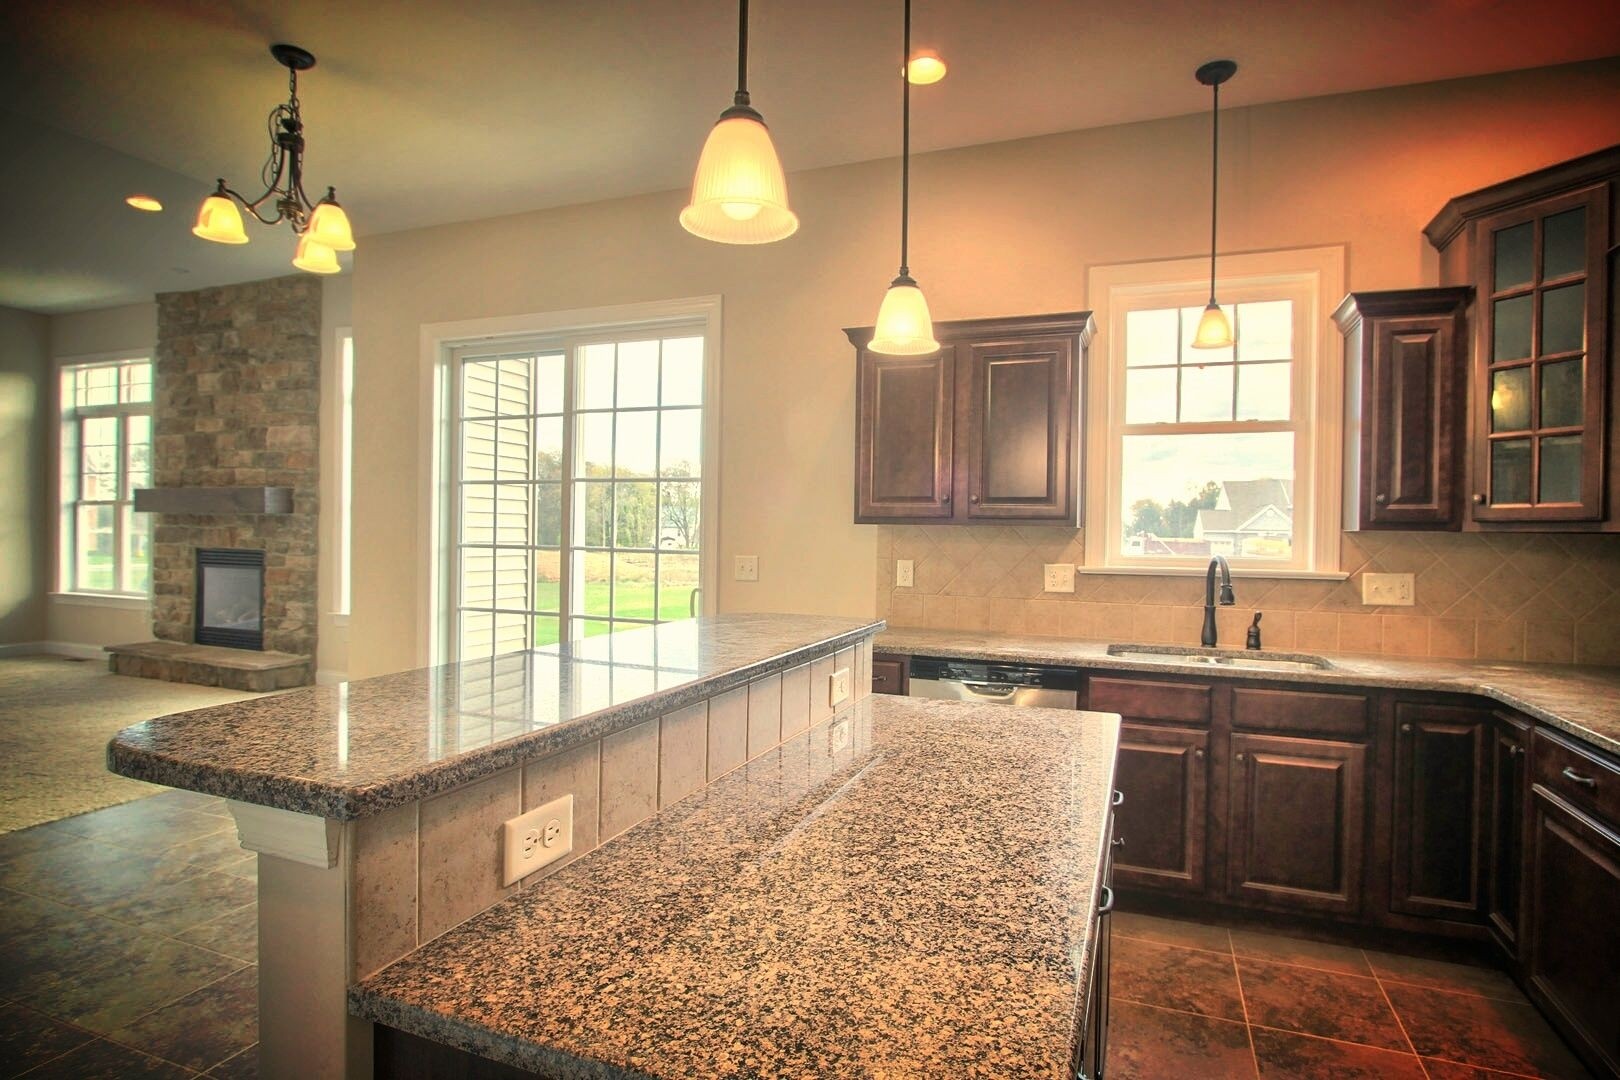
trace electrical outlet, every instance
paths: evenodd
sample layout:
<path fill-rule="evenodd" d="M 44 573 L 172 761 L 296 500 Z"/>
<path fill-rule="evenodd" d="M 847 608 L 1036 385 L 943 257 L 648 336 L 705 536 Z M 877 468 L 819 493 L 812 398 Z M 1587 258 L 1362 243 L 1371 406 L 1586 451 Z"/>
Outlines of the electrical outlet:
<path fill-rule="evenodd" d="M 734 560 L 734 579 L 738 581 L 755 582 L 759 581 L 759 561 L 757 555 L 737 555 Z"/>
<path fill-rule="evenodd" d="M 1368 606 L 1413 606 L 1415 599 L 1414 574 L 1405 573 L 1367 573 L 1362 576 L 1362 604 Z"/>
<path fill-rule="evenodd" d="M 1075 589 L 1075 564 L 1044 564 L 1044 591 L 1050 593 L 1073 593 Z"/>
<path fill-rule="evenodd" d="M 850 698 L 850 669 L 842 668 L 834 671 L 829 678 L 829 689 L 830 705 L 835 708 Z"/>
<path fill-rule="evenodd" d="M 503 826 L 503 884 L 509 885 L 573 852 L 573 794 L 568 794 L 505 822 Z"/>
<path fill-rule="evenodd" d="M 896 560 L 895 567 L 895 587 L 912 587 L 914 582 L 914 561 L 909 559 Z"/>

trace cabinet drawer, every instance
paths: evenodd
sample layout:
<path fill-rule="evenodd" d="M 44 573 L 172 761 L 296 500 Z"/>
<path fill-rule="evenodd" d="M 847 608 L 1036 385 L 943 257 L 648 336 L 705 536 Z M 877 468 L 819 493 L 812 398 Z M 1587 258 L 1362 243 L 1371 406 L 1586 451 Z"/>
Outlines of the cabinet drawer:
<path fill-rule="evenodd" d="M 1238 689 L 1233 692 L 1232 723 L 1234 728 L 1262 732 L 1285 732 L 1364 737 L 1368 734 L 1368 700 L 1362 695 L 1259 689 Z"/>
<path fill-rule="evenodd" d="M 1211 711 L 1211 687 L 1206 684 L 1189 684 L 1097 677 L 1089 680 L 1087 708 L 1093 711 L 1118 713 L 1132 720 L 1153 720 L 1187 724 L 1209 724 Z"/>
<path fill-rule="evenodd" d="M 905 680 L 905 663 L 903 659 L 874 657 L 872 664 L 872 689 L 873 693 L 900 695 L 906 693 Z"/>
<path fill-rule="evenodd" d="M 1576 805 L 1592 810 L 1610 827 L 1620 826 L 1620 768 L 1592 752 L 1538 728 L 1534 735 L 1533 766 L 1534 781 Z"/>

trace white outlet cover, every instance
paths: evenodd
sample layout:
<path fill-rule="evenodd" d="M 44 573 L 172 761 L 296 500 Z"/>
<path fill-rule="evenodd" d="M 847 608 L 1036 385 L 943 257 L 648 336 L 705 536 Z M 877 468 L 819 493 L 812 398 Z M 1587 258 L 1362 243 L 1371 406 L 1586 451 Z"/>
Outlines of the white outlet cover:
<path fill-rule="evenodd" d="M 1364 606 L 1412 606 L 1415 601 L 1414 575 L 1399 573 L 1367 573 L 1362 576 L 1362 602 Z"/>
<path fill-rule="evenodd" d="M 835 708 L 849 699 L 851 682 L 850 670 L 846 668 L 841 668 L 834 671 L 829 678 L 829 691 L 830 705 Z"/>
<path fill-rule="evenodd" d="M 896 560 L 895 567 L 895 587 L 912 587 L 914 582 L 914 561 L 909 559 Z"/>
<path fill-rule="evenodd" d="M 573 797 L 570 793 L 505 822 L 503 826 L 503 885 L 510 885 L 571 853 L 573 849 Z"/>
<path fill-rule="evenodd" d="M 1044 591 L 1051 593 L 1073 593 L 1075 589 L 1075 565 L 1071 564 L 1044 564 Z"/>
<path fill-rule="evenodd" d="M 734 579 L 738 581 L 755 582 L 759 581 L 759 561 L 757 555 L 737 555 L 734 560 Z"/>

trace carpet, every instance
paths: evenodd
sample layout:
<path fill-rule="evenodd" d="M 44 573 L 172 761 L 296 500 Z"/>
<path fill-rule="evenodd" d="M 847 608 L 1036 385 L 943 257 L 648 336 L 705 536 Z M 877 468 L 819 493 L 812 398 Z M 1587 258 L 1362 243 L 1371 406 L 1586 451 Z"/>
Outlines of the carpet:
<path fill-rule="evenodd" d="M 55 656 L 0 657 L 0 834 L 154 794 L 166 789 L 108 773 L 105 762 L 106 743 L 121 728 L 158 716 L 259 696 L 231 690 L 112 675 L 101 660 L 77 661 Z"/>

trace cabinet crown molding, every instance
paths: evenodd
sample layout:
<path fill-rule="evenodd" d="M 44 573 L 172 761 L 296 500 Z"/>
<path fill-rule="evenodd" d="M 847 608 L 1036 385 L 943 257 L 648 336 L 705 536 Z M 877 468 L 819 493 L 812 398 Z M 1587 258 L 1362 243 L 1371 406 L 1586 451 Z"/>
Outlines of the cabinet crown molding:
<path fill-rule="evenodd" d="M 1575 188 L 1620 174 L 1620 145 L 1616 145 L 1454 197 L 1448 201 L 1424 229 L 1425 236 L 1436 249 L 1443 249 L 1470 220 L 1537 201 L 1556 191 Z"/>

